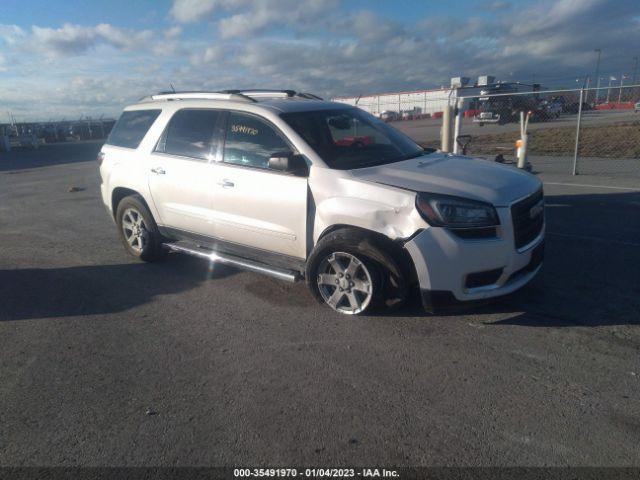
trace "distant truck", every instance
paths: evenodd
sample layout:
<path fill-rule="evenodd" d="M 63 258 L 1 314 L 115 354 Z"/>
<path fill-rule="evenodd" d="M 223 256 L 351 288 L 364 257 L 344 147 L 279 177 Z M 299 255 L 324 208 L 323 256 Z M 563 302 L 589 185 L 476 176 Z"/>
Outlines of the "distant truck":
<path fill-rule="evenodd" d="M 559 116 L 563 108 L 562 104 L 554 99 L 541 101 L 538 95 L 539 86 L 534 84 L 532 92 L 521 92 L 519 83 L 498 83 L 481 90 L 478 100 L 478 113 L 473 117 L 473 122 L 482 125 L 486 123 L 493 123 L 504 124 L 519 121 L 520 112 L 530 112 L 531 121 L 546 121 Z"/>

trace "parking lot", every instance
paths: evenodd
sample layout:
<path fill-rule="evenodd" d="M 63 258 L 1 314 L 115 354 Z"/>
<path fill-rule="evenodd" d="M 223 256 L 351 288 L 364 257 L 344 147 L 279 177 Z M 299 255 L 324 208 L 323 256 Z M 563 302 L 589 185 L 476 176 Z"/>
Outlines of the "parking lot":
<path fill-rule="evenodd" d="M 315 303 L 303 284 L 290 284 L 175 254 L 156 264 L 140 264 L 127 257 L 101 201 L 96 158 L 99 143 L 47 145 L 36 151 L 13 151 L 0 157 L 0 465 L 171 465 L 284 466 L 395 465 L 640 466 L 640 183 L 637 178 L 573 177 L 557 173 L 544 176 L 547 207 L 546 261 L 542 273 L 522 292 L 489 305 L 432 316 L 423 313 L 417 301 L 390 315 L 352 318 L 339 315 Z"/>

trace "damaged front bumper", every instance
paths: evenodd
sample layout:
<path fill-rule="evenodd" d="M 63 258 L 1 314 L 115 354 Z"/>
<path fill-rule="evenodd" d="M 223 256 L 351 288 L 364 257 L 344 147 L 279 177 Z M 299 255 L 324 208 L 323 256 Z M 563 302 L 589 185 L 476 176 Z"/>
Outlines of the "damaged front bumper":
<path fill-rule="evenodd" d="M 544 227 L 536 238 L 524 248 L 519 250 L 515 248 L 512 228 L 504 227 L 510 225 L 509 209 L 498 209 L 502 227 L 498 229 L 496 238 L 472 240 L 462 239 L 446 228 L 432 227 L 424 230 L 404 244 L 414 264 L 424 305 L 428 310 L 443 305 L 477 301 L 509 294 L 521 288 L 532 280 L 541 268 L 544 254 Z"/>

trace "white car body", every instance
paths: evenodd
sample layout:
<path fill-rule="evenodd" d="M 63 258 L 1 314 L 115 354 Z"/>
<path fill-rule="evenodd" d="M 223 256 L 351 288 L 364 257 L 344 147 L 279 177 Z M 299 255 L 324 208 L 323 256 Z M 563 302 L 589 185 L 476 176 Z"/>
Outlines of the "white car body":
<path fill-rule="evenodd" d="M 544 224 L 530 242 L 518 248 L 514 244 L 514 227 L 511 211 L 513 205 L 533 195 L 541 195 L 541 183 L 535 176 L 510 167 L 482 160 L 436 152 L 416 158 L 374 167 L 340 170 L 330 168 L 321 157 L 280 115 L 284 112 L 354 108 L 339 103 L 297 98 L 263 97 L 257 103 L 232 97 L 219 99 L 213 95 L 175 98 L 149 98 L 128 107 L 124 111 L 156 109 L 162 110 L 136 149 L 104 144 L 100 169 L 102 198 L 107 209 L 114 215 L 114 202 L 121 191 L 134 192 L 143 198 L 160 229 L 166 232 L 180 231 L 256 249 L 299 261 L 298 273 L 304 276 L 304 265 L 324 233 L 338 226 L 354 227 L 381 235 L 401 246 L 409 255 L 424 297 L 428 300 L 436 292 L 444 292 L 457 301 L 476 300 L 510 293 L 530 281 L 540 268 L 539 260 L 529 269 L 536 248 L 540 249 L 544 239 Z M 308 163 L 308 176 L 296 176 L 224 163 L 220 151 L 207 162 L 196 162 L 183 157 L 154 152 L 154 148 L 172 116 L 183 108 L 196 109 L 217 109 L 254 114 L 271 123 Z M 493 204 L 500 221 L 494 238 L 463 239 L 449 229 L 430 225 L 416 208 L 417 192 L 451 195 Z M 475 288 L 464 285 L 469 274 L 497 269 L 501 272 L 490 283 Z M 541 202 L 536 200 L 536 208 L 541 209 Z"/>

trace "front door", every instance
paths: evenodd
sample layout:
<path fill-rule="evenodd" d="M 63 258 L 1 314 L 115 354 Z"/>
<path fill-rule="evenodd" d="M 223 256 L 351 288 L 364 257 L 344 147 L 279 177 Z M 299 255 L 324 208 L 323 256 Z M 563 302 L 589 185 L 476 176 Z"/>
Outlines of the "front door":
<path fill-rule="evenodd" d="M 228 117 L 223 162 L 217 164 L 214 170 L 216 174 L 213 217 L 215 236 L 225 241 L 304 259 L 306 254 L 307 186 L 307 178 L 270 170 L 267 162 L 273 154 L 294 150 L 275 126 L 260 117 L 248 113 L 230 112 Z"/>
<path fill-rule="evenodd" d="M 211 220 L 215 178 L 214 171 L 216 167 L 213 161 L 220 152 L 219 131 L 225 112 L 211 109 L 183 109 L 176 112 L 169 122 L 149 161 L 150 174 L 149 183 L 153 200 L 160 217 L 158 223 L 169 228 L 210 236 L 214 234 Z"/>

